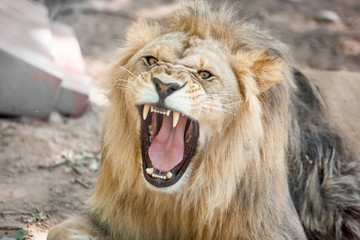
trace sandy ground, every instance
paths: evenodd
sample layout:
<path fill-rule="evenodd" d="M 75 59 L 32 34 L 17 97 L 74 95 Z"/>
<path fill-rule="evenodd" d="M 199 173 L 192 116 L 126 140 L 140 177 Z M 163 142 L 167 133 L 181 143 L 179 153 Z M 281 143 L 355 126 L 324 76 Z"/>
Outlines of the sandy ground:
<path fill-rule="evenodd" d="M 45 239 L 48 229 L 71 215 L 81 212 L 96 180 L 96 172 L 100 157 L 101 107 L 93 101 L 83 117 L 76 119 L 65 118 L 56 113 L 52 114 L 49 120 L 45 122 L 25 117 L 13 119 L 0 118 L 0 239 L 11 238 L 17 228 L 23 228 L 29 232 L 28 239 L 38 240 Z M 312 68 L 327 70 L 335 70 L 360 71 L 360 2 L 356 0 L 253 0 L 243 4 L 243 14 L 259 24 L 261 28 L 270 30 L 272 34 L 287 43 L 293 51 L 296 60 L 303 69 Z M 48 7 L 52 19 L 69 24 L 74 27 L 84 55 L 87 73 L 91 76 L 94 85 L 99 85 L 103 72 L 111 61 L 116 50 L 121 44 L 126 27 L 138 16 L 142 16 L 158 18 L 170 13 L 180 5 L 174 0 L 147 1 L 143 0 L 132 1 L 128 0 L 77 0 L 37 0 Z M 341 88 L 344 104 L 350 104 L 354 110 L 348 111 L 341 121 L 351 121 L 351 130 L 357 132 L 360 127 L 352 119 L 360 119 L 359 112 L 355 106 L 359 106 L 359 89 Z M 324 84 L 330 99 L 341 91 L 336 84 L 332 81 Z M 322 10 L 333 10 L 337 15 L 326 15 Z M 347 94 L 351 89 L 354 93 L 352 97 Z M 358 81 L 354 86 L 359 86 Z M 355 99 L 358 105 L 354 105 Z M 335 107 L 338 111 L 341 107 Z"/>

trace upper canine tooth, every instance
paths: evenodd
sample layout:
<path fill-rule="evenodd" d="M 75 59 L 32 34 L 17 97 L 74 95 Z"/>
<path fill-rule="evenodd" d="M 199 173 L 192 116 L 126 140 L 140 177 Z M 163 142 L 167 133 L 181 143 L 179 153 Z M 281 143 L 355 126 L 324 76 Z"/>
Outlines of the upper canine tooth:
<path fill-rule="evenodd" d="M 173 111 L 173 127 L 176 127 L 177 124 L 180 116 L 180 113 L 175 111 Z"/>
<path fill-rule="evenodd" d="M 145 104 L 143 110 L 143 119 L 145 120 L 147 118 L 150 108 L 150 104 Z"/>
<path fill-rule="evenodd" d="M 154 168 L 146 168 L 146 172 L 150 175 L 152 175 L 154 171 Z"/>
<path fill-rule="evenodd" d="M 168 110 L 166 113 L 167 117 L 168 115 L 169 117 L 171 110 Z"/>

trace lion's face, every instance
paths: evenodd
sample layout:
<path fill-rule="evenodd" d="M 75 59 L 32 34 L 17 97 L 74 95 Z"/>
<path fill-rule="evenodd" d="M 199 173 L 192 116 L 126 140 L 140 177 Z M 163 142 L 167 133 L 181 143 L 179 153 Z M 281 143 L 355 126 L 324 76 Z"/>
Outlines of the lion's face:
<path fill-rule="evenodd" d="M 191 176 L 195 165 L 202 151 L 212 147 L 207 144 L 209 139 L 215 138 L 222 133 L 227 116 L 232 114 L 232 109 L 235 101 L 239 102 L 241 99 L 236 78 L 229 63 L 227 55 L 221 44 L 213 40 L 202 40 L 179 33 L 171 33 L 151 42 L 133 56 L 128 63 L 133 66 L 133 75 L 130 75 L 125 90 L 127 105 L 131 107 L 133 117 L 140 123 L 137 130 L 141 139 L 142 165 L 144 178 L 151 184 L 159 188 L 172 186 Z"/>

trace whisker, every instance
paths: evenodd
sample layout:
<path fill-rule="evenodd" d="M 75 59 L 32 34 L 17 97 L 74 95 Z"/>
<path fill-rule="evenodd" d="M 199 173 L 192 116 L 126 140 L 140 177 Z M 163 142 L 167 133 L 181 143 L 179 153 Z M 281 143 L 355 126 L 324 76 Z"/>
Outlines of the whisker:
<path fill-rule="evenodd" d="M 212 105 L 216 105 L 214 107 L 222 108 L 220 107 L 222 107 L 228 110 L 230 110 L 234 107 L 230 106 L 223 105 L 217 104 L 213 104 L 212 102 Z"/>
<path fill-rule="evenodd" d="M 123 69 L 132 75 L 133 77 L 137 78 L 137 76 L 126 68 L 118 63 L 110 59 L 110 63 L 111 62 L 116 65 Z"/>
<path fill-rule="evenodd" d="M 215 102 L 207 100 L 205 100 L 206 102 L 207 103 L 221 105 L 225 106 L 229 106 L 234 107 L 232 106 L 240 103 L 243 103 L 243 101 L 238 101 L 227 103 Z"/>
<path fill-rule="evenodd" d="M 209 99 L 219 100 L 232 101 L 232 100 L 228 98 L 218 97 L 214 96 L 216 97 L 213 96 L 207 97 Z"/>
<path fill-rule="evenodd" d="M 204 117 L 208 119 L 210 119 L 210 115 L 209 112 L 205 111 L 204 107 L 202 106 L 200 109 L 199 115 Z"/>
<path fill-rule="evenodd" d="M 225 107 L 230 109 L 234 107 L 229 104 L 218 103 L 218 102 L 205 101 L 204 103 L 208 105 L 215 105 L 219 107 Z"/>
<path fill-rule="evenodd" d="M 217 82 L 215 83 L 214 83 L 206 87 L 207 88 L 204 87 L 205 90 L 212 87 L 217 85 L 220 84 L 221 84 L 221 82 Z"/>
<path fill-rule="evenodd" d="M 231 108 L 233 107 L 233 105 L 243 102 L 241 101 L 237 101 L 233 102 L 233 101 L 227 98 L 217 97 L 213 97 L 205 96 L 205 101 L 206 103 L 215 104 L 219 106 L 223 106 Z M 224 102 L 226 103 L 211 101 L 214 100 L 221 100 L 230 101 L 228 102 Z"/>
<path fill-rule="evenodd" d="M 112 84 L 112 85 L 120 88 L 121 89 L 132 89 L 132 87 L 127 85 L 121 84 Z"/>
<path fill-rule="evenodd" d="M 241 96 L 238 94 L 224 93 L 207 93 L 207 95 L 212 96 Z"/>
<path fill-rule="evenodd" d="M 125 82 L 130 84 L 134 86 L 136 86 L 136 84 L 128 80 L 122 79 L 117 79 L 114 81 L 119 82 Z"/>
<path fill-rule="evenodd" d="M 233 113 L 225 110 L 221 108 L 211 106 L 203 105 L 206 107 L 210 109 L 221 111 L 232 115 L 235 116 L 237 115 Z"/>

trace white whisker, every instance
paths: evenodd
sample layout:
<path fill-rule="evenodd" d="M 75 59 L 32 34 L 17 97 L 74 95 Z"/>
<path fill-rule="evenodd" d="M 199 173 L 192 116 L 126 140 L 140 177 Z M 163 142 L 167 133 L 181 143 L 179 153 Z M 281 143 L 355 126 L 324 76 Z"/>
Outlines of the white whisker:
<path fill-rule="evenodd" d="M 203 105 L 209 109 L 211 109 L 224 112 L 235 116 L 237 115 L 233 113 L 221 108 L 211 106 Z"/>
<path fill-rule="evenodd" d="M 117 63 L 114 61 L 110 59 L 111 62 L 116 65 L 123 69 L 129 73 L 134 77 L 137 78 L 137 76 L 126 68 L 118 63 Z"/>
<path fill-rule="evenodd" d="M 229 104 L 225 104 L 217 102 L 209 101 L 205 101 L 204 103 L 208 105 L 215 105 L 219 107 L 223 107 L 230 108 L 230 109 L 234 107 Z"/>
<path fill-rule="evenodd" d="M 120 88 L 121 89 L 132 89 L 132 87 L 128 85 L 122 84 L 112 84 L 112 85 Z"/>
<path fill-rule="evenodd" d="M 240 94 L 236 94 L 226 93 L 207 93 L 208 96 L 238 96 L 239 98 Z"/>
<path fill-rule="evenodd" d="M 136 84 L 128 80 L 122 79 L 117 79 L 114 81 L 119 82 L 125 82 L 130 84 L 134 86 L 136 86 Z"/>
<path fill-rule="evenodd" d="M 232 101 L 231 99 L 222 97 L 212 96 L 209 97 L 208 95 L 206 98 L 211 99 L 219 100 Z"/>
<path fill-rule="evenodd" d="M 227 103 L 216 102 L 207 100 L 205 102 L 207 103 L 219 105 L 223 106 L 232 107 L 237 104 L 244 102 L 242 101 L 238 101 Z"/>

